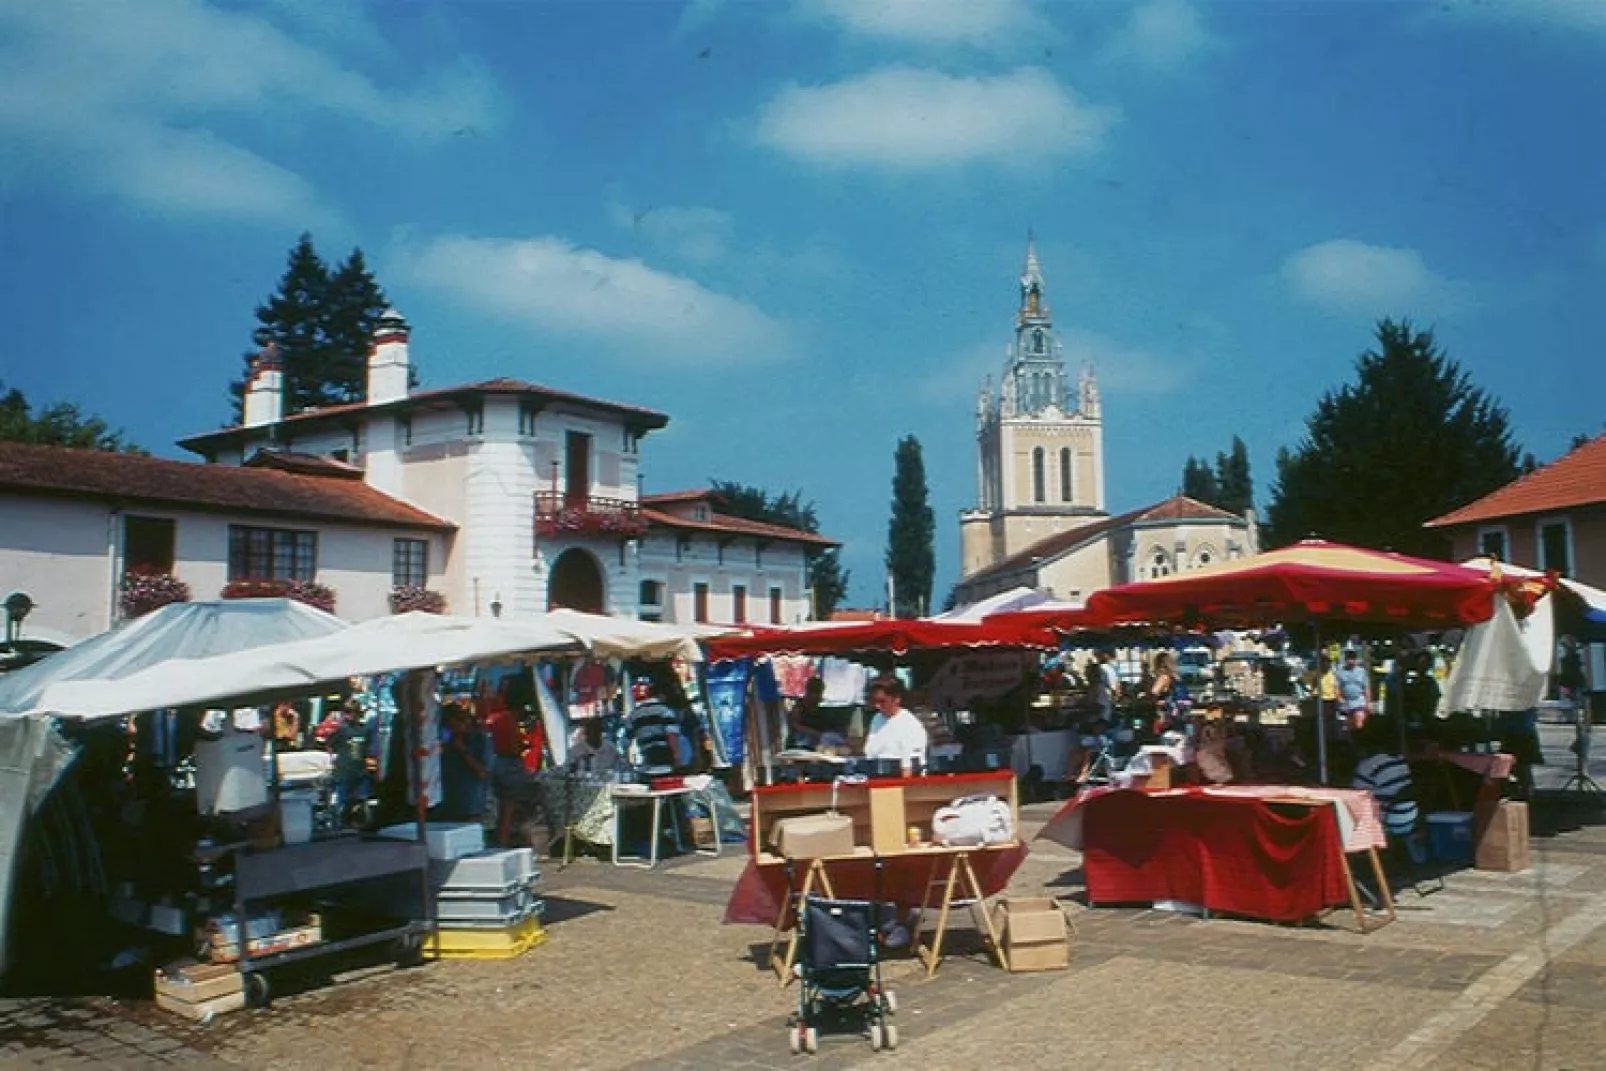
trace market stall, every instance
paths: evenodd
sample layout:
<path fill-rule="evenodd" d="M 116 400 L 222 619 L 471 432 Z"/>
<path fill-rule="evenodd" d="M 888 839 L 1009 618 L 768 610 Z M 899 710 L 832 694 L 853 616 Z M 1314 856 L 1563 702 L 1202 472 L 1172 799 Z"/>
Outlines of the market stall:
<path fill-rule="evenodd" d="M 1018 790 L 1006 749 L 974 755 L 976 770 L 957 772 L 967 764 L 961 747 L 943 755 L 931 748 L 923 772 L 834 753 L 805 753 L 788 765 L 784 754 L 753 791 L 749 861 L 727 904 L 726 921 L 772 925 L 776 933 L 771 964 L 788 979 L 796 902 L 811 892 L 879 900 L 917 911 L 911 938 L 931 972 L 938 966 L 951 908 L 958 901 L 982 903 L 1001 892 L 1027 852 L 1019 839 Z M 923 696 L 944 683 L 974 683 L 997 667 L 942 667 L 942 661 L 1008 651 L 1050 649 L 1058 644 L 1052 633 L 1036 626 L 1012 627 L 973 621 L 888 620 L 757 631 L 751 635 L 711 641 L 709 658 L 737 659 L 769 655 L 829 656 L 873 662 L 885 670 L 898 663 L 925 658 L 927 673 L 916 682 Z M 995 816 L 989 833 L 955 840 L 948 826 L 954 815 L 966 809 Z M 1003 669 L 1016 688 L 1025 680 L 1025 663 L 1016 661 Z M 1005 957 L 983 909 L 985 935 L 1002 965 Z M 936 925 L 927 941 L 919 935 L 929 911 Z"/>
<path fill-rule="evenodd" d="M 0 678 L 0 974 L 12 961 L 6 938 L 12 933 L 13 887 L 25 847 L 25 834 L 32 829 L 52 829 L 54 872 L 50 887 L 56 900 L 81 896 L 91 901 L 103 901 L 110 891 L 87 838 L 85 806 L 73 777 L 66 776 L 82 754 L 82 744 L 65 738 L 53 718 L 20 716 L 37 709 L 43 692 L 56 683 L 72 681 L 120 681 L 152 665 L 172 659 L 198 659 L 276 643 L 327 636 L 348 627 L 342 620 L 299 602 L 283 599 L 251 599 L 169 604 Z M 115 774 L 105 769 L 94 776 Z"/>
<path fill-rule="evenodd" d="M 1090 896 L 1096 899 L 1176 900 L 1257 917 L 1286 918 L 1350 899 L 1365 930 L 1368 926 L 1353 890 L 1344 848 L 1358 846 L 1345 824 L 1346 809 L 1354 818 L 1359 800 L 1303 815 L 1278 813 L 1305 791 L 1288 785 L 1246 786 L 1246 797 L 1221 789 L 1099 795 L 1084 805 L 1074 800 L 1050 823 L 1048 835 L 1058 836 L 1074 822 L 1085 824 Z M 1082 613 L 1058 616 L 1029 611 L 1007 616 L 1016 622 L 1073 630 L 1121 628 L 1196 632 L 1233 627 L 1306 625 L 1319 651 L 1323 628 L 1364 631 L 1460 627 L 1488 620 L 1496 611 L 1500 588 L 1488 574 L 1454 565 L 1308 540 L 1283 550 L 1095 593 Z M 1328 711 L 1318 696 L 1315 713 L 1320 782 L 1328 780 Z M 1233 875 L 1222 885 L 1211 875 Z M 1379 835 L 1369 853 L 1385 843 Z"/>
<path fill-rule="evenodd" d="M 154 776 L 128 782 L 148 795 L 149 828 L 163 840 L 164 873 L 147 859 L 141 877 L 113 899 L 130 921 L 181 938 L 195 921 L 214 960 L 232 963 L 247 982 L 267 968 L 372 943 L 396 941 L 404 958 L 418 956 L 437 916 L 455 926 L 526 918 L 535 871 L 526 850 L 483 854 L 482 823 L 435 820 L 436 808 L 449 801 L 450 783 L 443 789 L 443 708 L 458 711 L 449 738 L 473 741 L 473 675 L 435 673 L 435 667 L 570 657 L 581 654 L 701 657 L 692 636 L 674 628 L 570 614 L 506 622 L 411 613 L 244 651 L 165 659 L 112 680 L 58 680 L 32 692 L 19 723 L 61 725 L 115 742 L 129 723 L 158 762 L 148 763 Z M 390 821 L 408 815 L 414 820 L 388 829 L 354 828 L 330 787 L 342 733 L 368 742 L 357 754 L 357 776 L 375 779 L 381 813 L 391 785 Z M 329 736 L 327 749 L 295 750 L 313 740 L 294 701 L 333 692 L 343 713 L 312 721 Z M 542 695 L 550 738 L 563 742 L 568 729 L 560 706 Z M 377 723 L 362 720 L 364 688 L 382 712 Z M 455 949 L 442 939 L 431 945 L 445 955 Z"/>
<path fill-rule="evenodd" d="M 1038 836 L 1081 852 L 1089 904 L 1165 903 L 1261 920 L 1291 922 L 1312 918 L 1334 906 L 1349 904 L 1363 933 L 1393 918 L 1393 908 L 1378 853 L 1386 844 L 1377 804 L 1367 792 L 1286 786 L 1225 786 L 1162 791 L 1094 790 L 1071 802 L 1051 819 Z M 1370 920 L 1363 911 L 1348 856 L 1361 855 L 1379 881 L 1386 914 L 1381 921 Z"/>
<path fill-rule="evenodd" d="M 1366 628 L 1397 630 L 1464 627 L 1490 618 L 1499 584 L 1486 573 L 1452 564 L 1317 540 L 1306 540 L 1291 546 L 1152 580 L 1128 584 L 1093 593 L 1083 612 L 1022 611 L 987 620 L 1018 627 L 1040 626 L 1067 631 L 1139 627 L 1190 630 L 1304 625 L 1310 629 L 1312 649 L 1321 649 L 1323 630 Z M 1315 714 L 1319 778 L 1325 782 L 1328 772 L 1329 711 L 1318 697 Z"/>

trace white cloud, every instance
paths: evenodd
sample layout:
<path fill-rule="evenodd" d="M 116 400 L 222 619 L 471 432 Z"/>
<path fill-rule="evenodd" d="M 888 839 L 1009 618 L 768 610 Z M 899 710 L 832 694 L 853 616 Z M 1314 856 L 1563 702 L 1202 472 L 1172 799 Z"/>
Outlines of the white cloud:
<path fill-rule="evenodd" d="M 893 169 L 917 169 L 989 161 L 1008 163 L 1094 152 L 1119 116 L 1117 109 L 1086 104 L 1042 69 L 1026 68 L 993 77 L 955 77 L 928 70 L 890 66 L 837 84 L 787 87 L 763 109 L 757 124 L 757 141 L 796 157 L 828 167 L 872 166 Z"/>
<path fill-rule="evenodd" d="M 926 46 L 966 45 L 989 49 L 1017 46 L 1024 40 L 1041 39 L 1052 32 L 1049 25 L 1027 0 L 803 0 L 796 6 L 801 15 L 835 23 L 848 33 L 866 38 Z"/>
<path fill-rule="evenodd" d="M 1131 9 L 1128 19 L 1112 39 L 1108 49 L 1114 58 L 1132 61 L 1154 69 L 1170 69 L 1211 46 L 1212 38 L 1198 9 L 1186 0 L 1150 0 Z"/>
<path fill-rule="evenodd" d="M 305 43 L 252 10 L 214 8 L 196 0 L 121 2 L 0 0 L 0 135 L 13 158 L 23 156 L 88 192 L 113 195 L 141 208 L 175 213 L 304 221 L 320 212 L 313 192 L 299 177 L 226 137 L 220 124 L 240 118 L 298 117 L 315 111 L 422 142 L 440 140 L 466 127 L 495 122 L 495 94 L 484 72 L 467 64 L 426 73 L 409 91 L 389 92 L 324 49 Z"/>
<path fill-rule="evenodd" d="M 1309 246 L 1288 257 L 1282 268 L 1282 277 L 1295 294 L 1307 301 L 1335 311 L 1376 316 L 1410 314 L 1435 315 L 1449 313 L 1464 305 L 1469 295 L 1469 286 L 1432 272 L 1419 252 L 1409 248 L 1372 245 L 1351 239 L 1334 239 Z"/>
<path fill-rule="evenodd" d="M 437 238 L 416 251 L 403 250 L 399 257 L 403 273 L 417 283 L 447 294 L 470 308 L 522 324 L 538 332 L 585 340 L 620 360 L 699 367 L 761 362 L 789 356 L 792 340 L 789 326 L 744 301 L 710 290 L 691 278 L 658 270 L 637 259 L 617 259 L 552 236 L 523 239 L 448 237 Z"/>
<path fill-rule="evenodd" d="M 729 213 L 701 206 L 663 206 L 638 209 L 613 199 L 606 207 L 608 218 L 617 227 L 628 230 L 643 240 L 680 258 L 695 263 L 706 263 L 721 259 L 725 255 L 734 221 Z"/>

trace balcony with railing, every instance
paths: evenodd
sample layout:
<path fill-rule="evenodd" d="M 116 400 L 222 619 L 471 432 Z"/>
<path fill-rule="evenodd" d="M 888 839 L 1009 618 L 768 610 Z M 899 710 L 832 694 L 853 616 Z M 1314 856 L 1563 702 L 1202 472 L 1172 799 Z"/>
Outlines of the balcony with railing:
<path fill-rule="evenodd" d="M 623 499 L 572 495 L 562 492 L 535 492 L 535 532 L 538 537 L 551 537 L 561 535 L 596 535 L 638 538 L 646 531 L 647 523 L 635 501 Z"/>

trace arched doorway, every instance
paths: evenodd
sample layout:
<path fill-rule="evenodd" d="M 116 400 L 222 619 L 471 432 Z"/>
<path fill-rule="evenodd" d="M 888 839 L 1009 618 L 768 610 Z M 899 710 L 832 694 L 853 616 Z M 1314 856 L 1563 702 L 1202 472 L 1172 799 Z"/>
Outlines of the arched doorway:
<path fill-rule="evenodd" d="M 578 548 L 572 548 L 563 552 L 553 564 L 548 585 L 548 610 L 563 607 L 585 612 L 600 614 L 605 613 L 604 579 L 602 571 L 594 555 Z"/>

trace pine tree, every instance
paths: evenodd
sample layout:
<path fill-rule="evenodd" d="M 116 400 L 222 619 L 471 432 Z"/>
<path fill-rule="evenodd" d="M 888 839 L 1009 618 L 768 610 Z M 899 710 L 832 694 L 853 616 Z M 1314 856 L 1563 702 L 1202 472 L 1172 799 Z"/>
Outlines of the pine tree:
<path fill-rule="evenodd" d="M 892 613 L 899 617 L 916 617 L 928 612 L 935 569 L 934 539 L 935 533 L 934 517 L 930 506 L 921 445 L 917 438 L 911 434 L 899 441 L 895 455 L 895 471 L 885 564 L 893 587 Z"/>
<path fill-rule="evenodd" d="M 1376 328 L 1378 348 L 1357 358 L 1355 382 L 1325 393 L 1307 422 L 1307 434 L 1295 449 L 1278 451 L 1277 474 L 1267 512 L 1268 546 L 1283 545 L 1311 535 L 1363 546 L 1427 555 L 1443 552 L 1442 536 L 1421 526 L 1424 522 L 1472 501 L 1513 480 L 1519 472 L 1521 451 L 1512 438 L 1507 411 L 1473 382 L 1435 343 L 1432 333 L 1385 319 Z"/>
<path fill-rule="evenodd" d="M 1213 504 L 1219 493 L 1216 475 L 1207 461 L 1197 459 L 1190 455 L 1185 464 L 1183 471 L 1181 493 L 1185 496 L 1207 504 Z"/>
<path fill-rule="evenodd" d="M 284 371 L 284 407 L 287 414 L 307 409 L 364 400 L 366 393 L 366 361 L 375 327 L 387 304 L 384 293 L 366 267 L 361 249 L 356 249 L 332 272 L 316 251 L 311 234 L 303 233 L 288 255 L 286 269 L 276 292 L 254 310 L 258 325 L 252 336 L 256 348 L 243 355 L 244 374 L 229 386 L 236 421 L 242 416 L 244 390 L 254 359 L 270 342 L 277 347 Z"/>
<path fill-rule="evenodd" d="M 1245 515 L 1253 506 L 1253 485 L 1247 448 L 1241 439 L 1235 435 L 1232 440 L 1230 453 L 1217 454 L 1215 479 L 1216 489 L 1215 498 L 1205 500 L 1219 508 L 1239 516 Z"/>
<path fill-rule="evenodd" d="M 323 365 L 319 373 L 328 396 L 333 403 L 361 401 L 366 397 L 367 358 L 379 319 L 388 307 L 386 296 L 366 266 L 362 251 L 355 247 L 346 259 L 329 274 L 323 322 L 325 352 Z"/>

